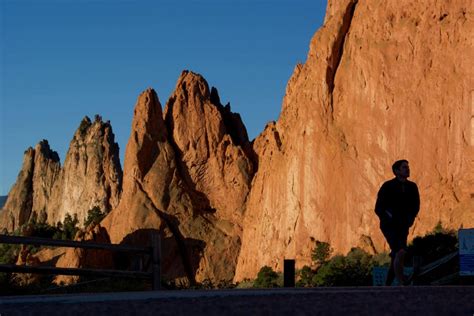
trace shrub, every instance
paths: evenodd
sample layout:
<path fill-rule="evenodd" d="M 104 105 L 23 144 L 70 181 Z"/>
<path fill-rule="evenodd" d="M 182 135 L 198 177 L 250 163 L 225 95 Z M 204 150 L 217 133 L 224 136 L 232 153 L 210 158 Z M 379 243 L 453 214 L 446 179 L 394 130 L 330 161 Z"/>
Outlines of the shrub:
<path fill-rule="evenodd" d="M 254 285 L 254 280 L 248 279 L 244 279 L 236 284 L 236 288 L 243 289 L 248 289 L 253 287 Z"/>
<path fill-rule="evenodd" d="M 62 234 L 61 239 L 64 239 L 73 240 L 76 234 L 79 229 L 76 225 L 80 222 L 79 221 L 76 214 L 75 213 L 73 217 L 68 213 L 66 213 L 66 215 L 62 227 L 63 225 L 63 230 Z"/>
<path fill-rule="evenodd" d="M 0 264 L 13 264 L 16 262 L 21 246 L 13 244 L 0 244 Z M 10 285 L 11 273 L 6 273 L 0 272 L 0 294 L 4 295 L 11 294 L 10 291 L 11 286 Z"/>
<path fill-rule="evenodd" d="M 389 267 L 391 262 L 391 257 L 390 259 L 389 253 L 385 252 L 381 253 L 380 253 L 373 255 L 373 260 L 374 266 L 376 266 Z"/>
<path fill-rule="evenodd" d="M 270 288 L 279 287 L 278 283 L 279 275 L 272 268 L 268 266 L 263 266 L 258 273 L 257 277 L 254 282 L 254 287 L 259 288 Z"/>
<path fill-rule="evenodd" d="M 12 244 L 0 244 L 0 264 L 11 264 L 15 263 L 21 247 L 20 245 Z"/>
<path fill-rule="evenodd" d="M 311 254 L 311 258 L 315 263 L 320 265 L 326 262 L 329 258 L 333 250 L 327 242 L 316 241 L 315 243 L 315 247 L 312 252 Z"/>
<path fill-rule="evenodd" d="M 87 217 L 84 222 L 84 226 L 86 227 L 90 225 L 91 223 L 95 225 L 99 223 L 105 216 L 106 214 L 102 212 L 100 208 L 98 206 L 94 206 L 93 208 L 88 211 Z"/>
<path fill-rule="evenodd" d="M 373 257 L 369 254 L 359 248 L 352 248 L 346 256 L 339 255 L 335 256 L 320 267 L 317 271 L 312 280 L 312 284 L 319 286 L 354 286 L 371 285 L 372 281 L 371 276 L 371 272 L 374 265 Z"/>
<path fill-rule="evenodd" d="M 27 224 L 23 224 L 20 228 L 19 233 L 20 235 L 30 237 L 30 236 L 37 237 L 47 238 L 51 238 L 57 233 L 57 228 L 48 224 L 47 221 L 47 214 L 43 209 L 39 214 L 39 216 L 37 212 L 33 211 Z"/>
<path fill-rule="evenodd" d="M 305 265 L 301 270 L 297 272 L 297 276 L 298 280 L 296 284 L 297 287 L 312 287 L 314 286 L 313 281 L 313 279 L 316 273 L 317 272 L 309 267 L 310 266 Z"/>
<path fill-rule="evenodd" d="M 439 221 L 433 230 L 424 236 L 419 236 L 413 239 L 408 248 L 408 256 L 406 259 L 407 263 L 411 262 L 413 255 L 420 256 L 422 257 L 423 265 L 432 262 L 458 250 L 458 241 L 456 231 L 445 229 Z"/>

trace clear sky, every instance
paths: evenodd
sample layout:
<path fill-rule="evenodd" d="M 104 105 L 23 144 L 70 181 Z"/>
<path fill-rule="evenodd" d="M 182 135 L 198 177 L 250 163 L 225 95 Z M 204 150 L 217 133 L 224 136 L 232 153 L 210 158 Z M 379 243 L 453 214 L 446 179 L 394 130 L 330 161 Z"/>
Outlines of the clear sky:
<path fill-rule="evenodd" d="M 46 138 L 63 162 L 74 132 L 84 116 L 102 115 L 104 120 L 110 120 L 119 146 L 122 166 L 125 147 L 128 140 L 135 101 L 140 92 L 150 86 L 155 89 L 163 106 L 171 93 L 182 70 L 187 69 L 199 73 L 219 91 L 222 103 L 230 102 L 233 111 L 240 113 L 251 139 L 257 137 L 267 122 L 278 118 L 287 82 L 296 64 L 305 61 L 311 37 L 322 24 L 327 0 L 158 0 L 154 1 L 126 0 L 0 0 L 0 195 L 6 195 L 15 181 L 21 167 L 24 150 Z"/>

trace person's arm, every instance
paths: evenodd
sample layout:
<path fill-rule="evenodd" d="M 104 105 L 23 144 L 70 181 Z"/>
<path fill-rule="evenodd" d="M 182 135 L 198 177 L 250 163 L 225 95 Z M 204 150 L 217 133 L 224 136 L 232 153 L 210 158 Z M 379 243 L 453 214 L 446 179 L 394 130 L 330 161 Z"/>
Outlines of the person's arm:
<path fill-rule="evenodd" d="M 417 215 L 419 211 L 420 207 L 420 200 L 419 191 L 417 186 L 414 182 L 413 193 L 412 207 L 411 209 L 409 221 L 409 227 L 411 227 L 412 226 Z"/>
<path fill-rule="evenodd" d="M 387 208 L 387 187 L 384 183 L 380 189 L 377 195 L 377 198 L 375 208 L 375 212 L 379 218 L 381 222 L 386 222 L 391 220 L 390 214 Z"/>

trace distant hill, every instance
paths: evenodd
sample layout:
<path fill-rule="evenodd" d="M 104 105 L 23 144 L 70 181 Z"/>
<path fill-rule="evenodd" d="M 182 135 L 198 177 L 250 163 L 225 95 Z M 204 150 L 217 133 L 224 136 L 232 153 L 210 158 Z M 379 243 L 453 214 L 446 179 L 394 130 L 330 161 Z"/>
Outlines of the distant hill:
<path fill-rule="evenodd" d="M 0 196 L 0 207 L 1 209 L 4 205 L 7 199 L 7 196 Z"/>

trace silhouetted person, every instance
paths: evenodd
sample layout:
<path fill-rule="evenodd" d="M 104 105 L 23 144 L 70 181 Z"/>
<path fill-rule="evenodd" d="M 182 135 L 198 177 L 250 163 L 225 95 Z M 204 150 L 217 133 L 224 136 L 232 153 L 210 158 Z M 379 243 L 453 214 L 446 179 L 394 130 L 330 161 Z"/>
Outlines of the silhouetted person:
<path fill-rule="evenodd" d="M 419 211 L 420 203 L 419 193 L 417 185 L 407 179 L 410 175 L 409 165 L 407 160 L 398 160 L 392 166 L 392 170 L 395 175 L 394 179 L 385 182 L 381 187 L 378 193 L 375 210 L 380 220 L 380 228 L 388 243 L 391 249 L 391 263 L 386 282 L 386 285 L 391 285 L 395 276 L 399 280 L 401 284 L 406 284 L 410 281 L 403 273 L 405 253 L 406 255 L 407 239 L 409 229 L 413 224 L 416 217 Z"/>

